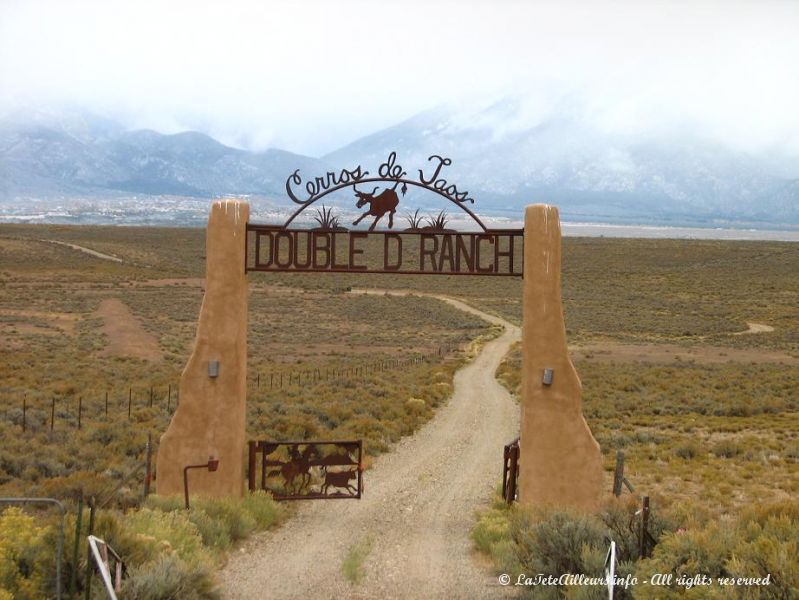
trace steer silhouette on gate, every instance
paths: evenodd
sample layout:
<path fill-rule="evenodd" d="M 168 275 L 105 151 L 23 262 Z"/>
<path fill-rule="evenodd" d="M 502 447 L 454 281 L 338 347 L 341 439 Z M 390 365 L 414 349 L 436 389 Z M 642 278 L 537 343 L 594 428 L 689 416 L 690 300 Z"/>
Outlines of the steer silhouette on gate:
<path fill-rule="evenodd" d="M 393 216 L 399 203 L 399 198 L 396 192 L 397 182 L 391 190 L 387 188 L 377 196 L 374 196 L 378 188 L 376 185 L 371 193 L 358 191 L 353 183 L 353 190 L 358 200 L 356 204 L 357 208 L 362 208 L 365 204 L 369 203 L 369 210 L 352 223 L 356 225 L 367 216 L 374 216 L 375 220 L 369 228 L 369 231 L 373 231 L 381 218 L 387 213 L 389 214 L 389 220 L 388 227 L 393 228 Z"/>

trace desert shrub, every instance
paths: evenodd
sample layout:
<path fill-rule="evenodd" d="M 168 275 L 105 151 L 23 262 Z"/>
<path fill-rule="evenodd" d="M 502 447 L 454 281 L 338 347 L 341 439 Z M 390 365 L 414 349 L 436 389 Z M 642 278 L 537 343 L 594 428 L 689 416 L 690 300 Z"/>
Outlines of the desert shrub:
<path fill-rule="evenodd" d="M 145 503 L 145 508 L 163 512 L 176 512 L 185 516 L 196 528 L 204 545 L 216 550 L 228 549 L 232 542 L 245 538 L 255 529 L 266 529 L 279 521 L 285 514 L 283 507 L 276 503 L 268 493 L 261 491 L 246 494 L 242 499 L 224 498 L 198 498 L 194 500 L 189 511 L 184 510 L 183 499 L 178 496 L 149 496 Z"/>
<path fill-rule="evenodd" d="M 559 510 L 534 513 L 523 510 L 515 510 L 510 521 L 510 534 L 517 548 L 517 555 L 522 568 L 528 573 L 540 573 L 557 577 L 565 573 L 586 573 L 583 557 L 583 548 L 606 550 L 607 544 L 605 538 L 606 530 L 590 516 Z"/>
<path fill-rule="evenodd" d="M 745 510 L 736 518 L 729 517 L 713 519 L 663 536 L 651 558 L 638 563 L 636 573 L 640 579 L 648 577 L 653 573 L 671 573 L 690 576 L 701 572 L 713 578 L 758 578 L 770 575 L 770 585 L 751 587 L 739 592 L 753 598 L 796 598 L 799 590 L 799 566 L 795 558 L 799 552 L 799 502 L 786 502 Z M 669 589 L 641 586 L 636 591 L 636 597 L 648 598 L 677 597 L 679 589 L 675 587 Z M 715 584 L 707 590 L 709 597 L 728 597 L 734 588 Z"/>
<path fill-rule="evenodd" d="M 197 529 L 204 545 L 216 551 L 225 550 L 232 544 L 231 536 L 225 521 L 211 517 L 204 510 L 197 508 L 192 508 L 189 512 L 188 517 L 191 522 Z"/>
<path fill-rule="evenodd" d="M 491 558 L 497 572 L 515 572 L 520 570 L 515 553 L 515 548 L 510 537 L 510 510 L 508 506 L 501 498 L 497 498 L 492 507 L 479 513 L 477 523 L 470 534 L 477 548 Z"/>
<path fill-rule="evenodd" d="M 254 519 L 257 529 L 266 529 L 278 523 L 285 515 L 285 510 L 282 505 L 274 501 L 272 497 L 266 491 L 258 491 L 247 493 L 240 502 L 249 515 Z"/>
<path fill-rule="evenodd" d="M 215 586 L 212 573 L 209 566 L 200 562 L 183 560 L 175 555 L 164 555 L 155 561 L 132 569 L 124 585 L 122 597 L 132 600 L 215 600 L 221 597 Z"/>
<path fill-rule="evenodd" d="M 636 513 L 640 507 L 638 499 L 632 496 L 626 496 L 618 499 L 613 499 L 606 503 L 598 513 L 598 517 L 608 530 L 610 539 L 616 542 L 618 561 L 634 561 L 638 559 L 639 551 L 639 534 L 640 520 Z M 663 535 L 677 529 L 676 519 L 670 515 L 659 510 L 652 510 L 649 517 L 648 530 L 657 545 Z M 652 504 L 658 506 L 656 501 Z"/>
<path fill-rule="evenodd" d="M 791 446 L 785 451 L 785 458 L 792 460 L 799 460 L 799 444 L 796 443 Z"/>
<path fill-rule="evenodd" d="M 137 511 L 128 513 L 124 519 L 124 527 L 129 531 L 142 536 L 150 537 L 160 543 L 164 542 L 169 545 L 167 549 L 176 553 L 184 560 L 205 559 L 206 554 L 203 548 L 201 536 L 196 526 L 191 522 L 186 514 L 178 511 L 164 512 L 143 508 Z"/>
<path fill-rule="evenodd" d="M 701 451 L 699 444 L 695 441 L 691 440 L 680 445 L 674 450 L 674 454 L 678 457 L 687 460 L 693 459 L 699 455 Z"/>
<path fill-rule="evenodd" d="M 478 513 L 472 537 L 476 547 L 491 558 L 496 572 L 510 574 L 512 579 L 521 574 L 531 577 L 539 575 L 558 577 L 564 574 L 582 574 L 588 577 L 602 577 L 604 572 L 604 563 L 611 538 L 617 545 L 617 559 L 616 574 L 621 579 L 633 574 L 638 556 L 638 519 L 635 514 L 639 503 L 633 498 L 609 500 L 595 515 L 561 510 L 542 510 L 534 511 L 515 505 L 508 507 L 498 496 L 492 507 Z M 525 586 L 522 590 L 523 595 L 536 598 L 566 598 L 585 600 L 607 597 L 607 590 L 602 586 Z M 650 517 L 649 531 L 657 543 L 675 527 L 676 519 L 653 512 Z M 615 597 L 624 600 L 632 597 L 633 589 L 616 588 Z"/>
<path fill-rule="evenodd" d="M 740 444 L 733 440 L 726 439 L 719 442 L 713 446 L 712 451 L 715 456 L 721 458 L 732 458 L 742 453 L 743 449 Z"/>
<path fill-rule="evenodd" d="M 255 520 L 245 508 L 240 501 L 230 498 L 198 498 L 194 503 L 196 508 L 206 513 L 210 518 L 223 523 L 231 541 L 237 541 L 246 538 L 255 528 L 256 524 Z"/>
<path fill-rule="evenodd" d="M 7 508 L 0 516 L 0 592 L 20 600 L 35 599 L 40 598 L 48 580 L 47 567 L 53 560 L 44 560 L 46 529 L 37 524 L 37 519 L 24 513 L 21 508 Z"/>
<path fill-rule="evenodd" d="M 166 512 L 184 509 L 184 500 L 180 495 L 162 496 L 153 493 L 152 495 L 148 496 L 144 503 L 144 507 L 158 510 Z"/>

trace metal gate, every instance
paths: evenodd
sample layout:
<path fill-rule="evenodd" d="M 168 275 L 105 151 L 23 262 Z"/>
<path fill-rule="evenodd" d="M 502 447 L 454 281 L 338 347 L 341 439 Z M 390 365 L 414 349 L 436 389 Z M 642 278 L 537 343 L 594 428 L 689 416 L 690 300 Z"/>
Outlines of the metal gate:
<path fill-rule="evenodd" d="M 503 498 L 509 504 L 513 503 L 516 499 L 517 494 L 518 472 L 518 466 L 520 450 L 519 447 L 519 438 L 504 446 L 503 467 L 503 487 L 502 492 Z"/>
<path fill-rule="evenodd" d="M 343 441 L 291 441 L 287 442 L 249 441 L 248 482 L 250 491 L 258 489 L 270 491 L 276 500 L 360 498 L 363 490 L 362 440 Z M 260 485 L 257 485 L 257 475 L 260 470 Z"/>

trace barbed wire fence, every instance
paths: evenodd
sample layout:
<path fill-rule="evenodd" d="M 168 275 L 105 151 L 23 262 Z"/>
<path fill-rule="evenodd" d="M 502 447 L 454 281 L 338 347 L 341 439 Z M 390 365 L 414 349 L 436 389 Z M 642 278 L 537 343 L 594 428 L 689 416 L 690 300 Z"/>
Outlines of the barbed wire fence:
<path fill-rule="evenodd" d="M 59 424 L 81 430 L 87 420 L 125 418 L 131 422 L 136 416 L 135 411 L 143 408 L 152 409 L 163 408 L 165 414 L 169 416 L 180 403 L 179 384 L 154 385 L 116 385 L 106 390 L 64 395 L 44 395 L 23 393 L 18 401 L 6 402 L 3 417 L 5 421 L 20 427 L 22 432 L 47 430 L 55 433 Z M 433 352 L 402 358 L 385 358 L 362 363 L 304 368 L 254 368 L 248 376 L 248 390 L 255 392 L 280 390 L 292 387 L 306 387 L 328 382 L 336 383 L 355 380 L 364 381 L 369 377 L 382 372 L 402 369 L 439 360 L 445 361 L 457 354 L 462 348 L 455 345 L 440 346 Z"/>

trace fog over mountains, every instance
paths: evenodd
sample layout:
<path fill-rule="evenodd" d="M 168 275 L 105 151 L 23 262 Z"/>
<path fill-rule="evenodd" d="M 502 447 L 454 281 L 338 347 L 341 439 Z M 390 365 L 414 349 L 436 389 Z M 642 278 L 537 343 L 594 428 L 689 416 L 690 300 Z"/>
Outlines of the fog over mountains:
<path fill-rule="evenodd" d="M 799 170 L 781 153 L 754 156 L 687 134 L 653 137 L 609 133 L 567 114 L 556 114 L 531 122 L 518 118 L 522 108 L 517 100 L 509 98 L 485 108 L 466 113 L 445 106 L 420 113 L 408 120 L 355 141 L 318 159 L 273 148 L 261 153 L 228 147 L 197 131 L 166 135 L 149 130 L 128 130 L 115 121 L 76 111 L 18 111 L 0 118 L 0 212 L 24 209 L 39 200 L 92 201 L 136 198 L 149 203 L 159 196 L 205 198 L 227 195 L 251 195 L 289 206 L 284 187 L 286 179 L 298 167 L 305 178 L 360 164 L 373 171 L 393 150 L 410 175 L 425 167 L 431 153 L 450 157 L 453 162 L 444 175 L 472 195 L 479 213 L 518 216 L 522 206 L 534 202 L 557 203 L 568 220 L 670 224 L 742 224 L 767 227 L 799 225 Z"/>

